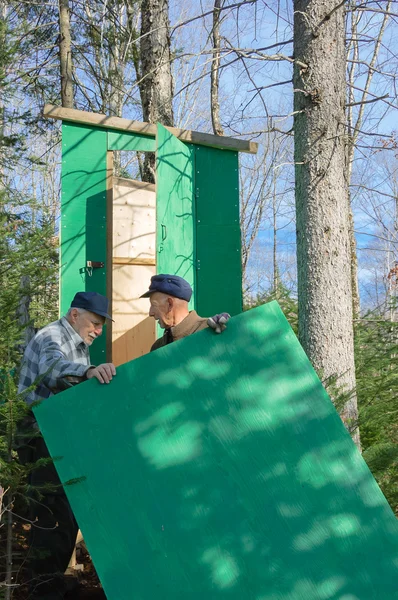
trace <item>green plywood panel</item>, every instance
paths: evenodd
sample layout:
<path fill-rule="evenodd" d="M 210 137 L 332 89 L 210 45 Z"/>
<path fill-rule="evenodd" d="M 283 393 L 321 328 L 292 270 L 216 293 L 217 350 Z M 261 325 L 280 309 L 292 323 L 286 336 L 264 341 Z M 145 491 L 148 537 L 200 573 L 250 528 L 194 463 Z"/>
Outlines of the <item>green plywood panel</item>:
<path fill-rule="evenodd" d="M 195 151 L 195 176 L 197 228 L 196 233 L 196 249 L 198 269 L 197 274 L 197 309 L 200 314 L 206 316 L 225 310 L 234 316 L 242 311 L 242 280 L 241 257 L 241 241 L 239 219 L 239 191 L 238 152 L 196 146 Z"/>
<path fill-rule="evenodd" d="M 155 138 L 135 133 L 122 133 L 114 131 L 108 131 L 108 150 L 141 151 L 146 151 L 155 152 L 156 148 L 156 143 Z"/>
<path fill-rule="evenodd" d="M 207 316 L 222 312 L 227 312 L 234 316 L 242 311 L 242 292 L 241 255 L 241 239 L 239 226 L 220 225 L 216 226 L 198 223 L 196 234 L 197 242 L 197 262 L 198 266 L 197 277 L 197 310 L 200 315 Z"/>
<path fill-rule="evenodd" d="M 82 290 L 93 291 L 106 295 L 106 285 L 105 268 L 95 269 L 91 274 L 85 270 L 87 260 L 106 263 L 106 168 L 107 132 L 90 126 L 67 123 L 62 124 L 62 181 L 60 239 L 60 314 L 65 314 L 75 293 Z M 92 348 L 91 357 L 94 364 L 105 362 L 105 332 Z"/>
<path fill-rule="evenodd" d="M 185 278 L 193 286 L 195 298 L 194 229 L 194 193 L 193 170 L 194 152 L 192 146 L 188 146 L 181 142 L 161 125 L 158 125 L 157 144 L 157 217 L 157 272 L 175 274 Z M 192 303 L 194 307 L 194 297 Z"/>
<path fill-rule="evenodd" d="M 216 226 L 226 224 L 230 225 L 234 224 L 239 225 L 239 160 L 237 152 L 207 147 L 195 146 L 195 176 L 198 199 L 197 206 L 197 218 L 206 223 L 211 222 Z"/>
<path fill-rule="evenodd" d="M 109 600 L 398 600 L 398 524 L 385 499 L 350 438 L 310 364 L 277 304 L 273 302 L 235 317 L 220 337 L 208 329 L 119 367 L 117 376 L 108 387 L 92 380 L 45 401 L 34 410 L 51 453 L 62 457 L 56 464 L 63 481 L 84 475 L 86 479 L 66 489 Z"/>

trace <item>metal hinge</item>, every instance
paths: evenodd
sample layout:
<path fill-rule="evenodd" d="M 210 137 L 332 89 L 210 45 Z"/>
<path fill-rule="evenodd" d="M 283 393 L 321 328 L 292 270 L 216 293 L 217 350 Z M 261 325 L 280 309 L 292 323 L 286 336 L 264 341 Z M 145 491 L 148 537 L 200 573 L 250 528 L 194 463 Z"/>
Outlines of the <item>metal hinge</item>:
<path fill-rule="evenodd" d="M 88 276 L 91 277 L 92 275 L 93 269 L 99 269 L 104 268 L 105 264 L 104 262 L 100 261 L 86 261 L 86 266 L 85 270 Z"/>

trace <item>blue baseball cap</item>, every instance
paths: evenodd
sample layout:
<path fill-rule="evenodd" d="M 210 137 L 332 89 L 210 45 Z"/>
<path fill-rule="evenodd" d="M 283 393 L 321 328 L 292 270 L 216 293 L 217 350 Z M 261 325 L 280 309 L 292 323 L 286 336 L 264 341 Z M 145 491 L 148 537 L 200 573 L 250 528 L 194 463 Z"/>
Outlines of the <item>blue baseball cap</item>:
<path fill-rule="evenodd" d="M 106 318 L 112 320 L 111 316 L 108 314 L 109 304 L 109 300 L 104 296 L 98 293 L 94 292 L 86 291 L 88 292 L 78 292 L 73 299 L 71 304 L 71 308 L 81 308 Z"/>
<path fill-rule="evenodd" d="M 179 276 L 167 274 L 157 274 L 159 275 L 152 276 L 149 290 L 142 295 L 141 298 L 146 298 L 151 296 L 155 292 L 161 292 L 168 295 L 185 300 L 185 301 L 189 302 L 192 296 L 192 289 L 190 285 L 186 280 Z"/>

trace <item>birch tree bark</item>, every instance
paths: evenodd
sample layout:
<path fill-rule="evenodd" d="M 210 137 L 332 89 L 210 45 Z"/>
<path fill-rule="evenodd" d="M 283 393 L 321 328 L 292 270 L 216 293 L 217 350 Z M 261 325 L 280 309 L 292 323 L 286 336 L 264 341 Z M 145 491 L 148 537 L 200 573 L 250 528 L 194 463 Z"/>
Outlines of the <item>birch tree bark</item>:
<path fill-rule="evenodd" d="M 73 90 L 72 67 L 71 36 L 70 21 L 69 0 L 59 0 L 59 25 L 60 29 L 59 44 L 60 67 L 61 79 L 61 102 L 63 107 L 69 108 L 73 108 Z"/>
<path fill-rule="evenodd" d="M 139 86 L 144 120 L 153 123 L 159 122 L 166 126 L 172 126 L 174 122 L 172 99 L 173 101 L 173 85 L 171 69 L 171 59 L 168 11 L 169 7 L 168 0 L 142 0 L 141 9 L 141 41 L 140 45 L 141 71 L 139 75 Z M 146 153 L 144 163 L 143 180 L 155 183 L 155 157 L 153 153 Z"/>
<path fill-rule="evenodd" d="M 349 218 L 347 152 L 344 129 L 345 117 L 344 111 L 346 91 L 345 70 L 346 64 L 344 3 L 339 0 L 294 0 L 294 110 L 297 239 L 299 317 L 299 338 L 310 360 L 323 378 L 337 378 L 336 382 L 339 390 L 348 394 L 341 416 L 347 427 L 352 428 L 357 419 L 357 404 L 355 392 L 355 378 Z M 352 433 L 356 445 L 361 445 L 357 428 Z"/>
<path fill-rule="evenodd" d="M 220 58 L 220 9 L 223 4 L 223 0 L 214 0 L 212 37 L 213 41 L 213 58 L 211 66 L 211 117 L 214 134 L 223 136 L 224 134 L 220 119 L 219 92 L 219 80 Z"/>

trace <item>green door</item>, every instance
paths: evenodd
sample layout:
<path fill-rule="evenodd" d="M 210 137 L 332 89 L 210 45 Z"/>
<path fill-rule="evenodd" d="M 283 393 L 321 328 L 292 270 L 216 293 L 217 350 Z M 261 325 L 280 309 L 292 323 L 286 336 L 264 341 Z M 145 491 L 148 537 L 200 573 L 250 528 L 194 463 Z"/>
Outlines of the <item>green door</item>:
<path fill-rule="evenodd" d="M 157 273 L 168 273 L 181 276 L 189 282 L 194 290 L 191 307 L 195 308 L 195 266 L 194 179 L 194 148 L 183 143 L 158 123 L 157 140 L 157 176 L 156 180 L 157 200 L 156 234 L 157 246 Z"/>
<path fill-rule="evenodd" d="M 196 263 L 197 267 L 196 284 L 196 305 L 198 313 L 204 317 L 221 312 L 227 312 L 234 316 L 242 312 L 242 287 L 241 242 L 239 215 L 239 168 L 237 152 L 201 146 L 196 146 L 195 153 L 196 230 Z"/>

